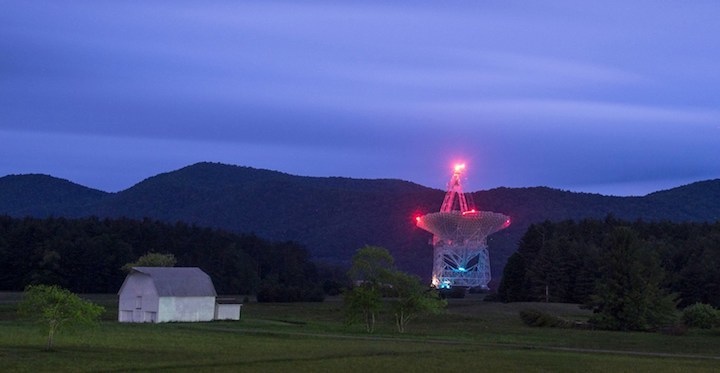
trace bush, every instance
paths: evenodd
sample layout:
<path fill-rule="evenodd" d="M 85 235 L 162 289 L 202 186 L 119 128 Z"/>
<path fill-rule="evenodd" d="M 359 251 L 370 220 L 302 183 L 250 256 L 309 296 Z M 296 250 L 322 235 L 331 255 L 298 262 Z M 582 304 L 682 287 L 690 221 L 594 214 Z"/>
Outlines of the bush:
<path fill-rule="evenodd" d="M 682 319 L 685 324 L 689 327 L 708 329 L 720 323 L 720 311 L 719 311 L 710 305 L 701 303 L 696 303 L 687 307 L 683 310 Z"/>
<path fill-rule="evenodd" d="M 564 328 L 571 327 L 572 323 L 569 321 L 547 313 L 540 311 L 536 309 L 524 309 L 519 312 L 520 318 L 526 325 L 536 327 L 559 327 Z"/>

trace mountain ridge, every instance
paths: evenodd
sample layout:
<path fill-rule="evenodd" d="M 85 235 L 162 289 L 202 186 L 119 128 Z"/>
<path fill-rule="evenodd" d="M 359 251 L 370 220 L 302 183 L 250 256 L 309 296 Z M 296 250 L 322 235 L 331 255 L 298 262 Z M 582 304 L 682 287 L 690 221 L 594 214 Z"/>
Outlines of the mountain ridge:
<path fill-rule="evenodd" d="M 57 215 L 72 217 L 79 217 L 74 212 L 80 206 L 92 205 L 111 193 L 91 188 L 60 178 L 44 174 L 12 174 L 0 177 L 0 197 L 3 211 L 12 211 L 8 215 L 22 216 L 26 215 L 30 216 Z"/>
<path fill-rule="evenodd" d="M 265 173 L 276 174 L 291 178 L 315 179 L 324 181 L 329 180 L 338 180 L 358 182 L 381 182 L 385 181 L 406 183 L 433 190 L 441 190 L 435 188 L 424 186 L 420 184 L 402 179 L 390 178 L 358 178 L 339 176 L 313 176 L 297 175 L 281 171 L 258 168 L 214 162 L 199 162 L 171 171 L 163 172 L 153 176 L 148 177 L 125 189 L 115 192 L 111 192 L 105 191 L 78 183 L 61 177 L 40 173 L 14 174 L 8 174 L 4 176 L 0 176 L 0 185 L 5 184 L 5 179 L 35 177 L 43 177 L 48 179 L 52 179 L 86 189 L 98 192 L 102 194 L 114 194 L 121 193 L 160 176 L 177 173 L 187 169 L 208 166 L 206 165 L 225 167 L 230 167 L 243 170 L 257 171 Z M 620 198 L 624 199 L 635 198 L 644 198 L 691 187 L 700 184 L 707 184 L 720 183 L 720 178 L 712 179 L 700 180 L 670 188 L 654 191 L 641 196 L 632 195 L 628 196 L 608 195 L 595 192 L 591 192 L 567 190 L 548 186 L 510 187 L 501 186 L 483 190 L 477 190 L 469 193 L 489 192 L 490 191 L 507 189 L 514 190 L 527 190 L 540 189 L 589 196 L 600 196 L 610 198 Z"/>
<path fill-rule="evenodd" d="M 127 217 L 137 219 L 150 218 L 173 223 L 178 221 L 244 233 L 252 233 L 276 241 L 296 241 L 305 245 L 316 260 L 338 263 L 347 263 L 356 249 L 366 244 L 384 246 L 391 250 L 401 268 L 428 277 L 432 263 L 432 249 L 428 242 L 430 235 L 414 226 L 414 216 L 439 210 L 445 191 L 397 179 L 365 179 L 301 176 L 250 167 L 201 162 L 147 178 L 127 189 L 114 193 L 103 192 L 48 175 L 43 177 L 16 175 L 0 178 L 0 213 L 18 217 L 28 215 L 37 217 L 52 216 L 80 217 L 93 215 L 105 218 Z M 519 239 L 530 224 L 546 220 L 603 218 L 609 214 L 628 220 L 714 221 L 720 219 L 720 178 L 690 184 L 637 197 L 605 196 L 600 194 L 564 191 L 547 187 L 510 188 L 502 187 L 470 193 L 479 209 L 500 212 L 511 216 L 512 226 L 489 237 L 493 273 L 498 277 L 507 259 L 515 250 Z"/>

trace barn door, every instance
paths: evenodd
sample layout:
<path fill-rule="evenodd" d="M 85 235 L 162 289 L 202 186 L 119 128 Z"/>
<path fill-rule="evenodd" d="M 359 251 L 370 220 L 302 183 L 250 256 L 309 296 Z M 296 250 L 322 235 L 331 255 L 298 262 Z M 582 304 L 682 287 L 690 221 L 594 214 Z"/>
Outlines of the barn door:
<path fill-rule="evenodd" d="M 142 306 L 142 296 L 137 296 L 136 299 L 135 309 L 133 313 L 133 322 L 142 322 L 144 321 L 143 317 Z"/>

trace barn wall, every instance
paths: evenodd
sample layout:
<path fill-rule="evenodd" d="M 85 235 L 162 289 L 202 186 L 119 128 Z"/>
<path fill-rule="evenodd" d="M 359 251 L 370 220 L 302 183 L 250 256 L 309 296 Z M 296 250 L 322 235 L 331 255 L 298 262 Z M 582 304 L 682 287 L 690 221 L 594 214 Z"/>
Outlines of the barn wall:
<path fill-rule="evenodd" d="M 118 321 L 123 322 L 155 322 L 157 317 L 158 309 L 158 298 L 156 290 L 151 277 L 140 273 L 133 273 L 127 277 L 121 288 L 119 293 L 118 316 Z"/>
<path fill-rule="evenodd" d="M 184 321 L 188 322 L 207 321 L 213 320 L 215 309 L 215 297 L 211 296 L 207 297 L 159 297 L 159 306 L 157 322 Z"/>
<path fill-rule="evenodd" d="M 216 304 L 215 309 L 215 320 L 239 320 L 241 311 L 242 304 Z"/>

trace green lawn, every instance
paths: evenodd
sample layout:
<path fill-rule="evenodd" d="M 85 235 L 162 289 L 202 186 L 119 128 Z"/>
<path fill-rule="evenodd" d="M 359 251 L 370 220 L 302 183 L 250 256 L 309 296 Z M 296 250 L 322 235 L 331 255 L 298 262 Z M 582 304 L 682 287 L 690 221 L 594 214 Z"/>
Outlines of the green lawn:
<path fill-rule="evenodd" d="M 513 371 L 586 371 L 590 372 L 623 371 L 717 371 L 720 367 L 720 335 L 718 331 L 693 331 L 683 336 L 670 336 L 653 333 L 633 333 L 535 328 L 524 327 L 517 315 L 518 310 L 531 306 L 569 318 L 584 319 L 588 313 L 574 305 L 552 304 L 509 304 L 485 303 L 475 299 L 452 300 L 445 315 L 417 320 L 410 324 L 410 332 L 403 335 L 395 333 L 388 321 L 373 335 L 363 334 L 361 326 L 345 327 L 342 322 L 340 302 L 336 299 L 314 304 L 266 304 L 250 303 L 244 306 L 242 322 L 149 324 L 120 324 L 114 321 L 116 309 L 113 296 L 90 296 L 110 310 L 96 329 L 59 334 L 56 352 L 43 352 L 44 338 L 31 324 L 15 319 L 13 302 L 0 295 L 0 371 L 66 371 L 273 371 L 314 372 L 350 371 L 367 372 L 372 371 L 431 372 L 455 369 Z M 642 352 L 656 354 L 669 353 L 673 356 L 643 356 Z M 682 357 L 678 355 L 702 355 L 695 357 Z"/>

